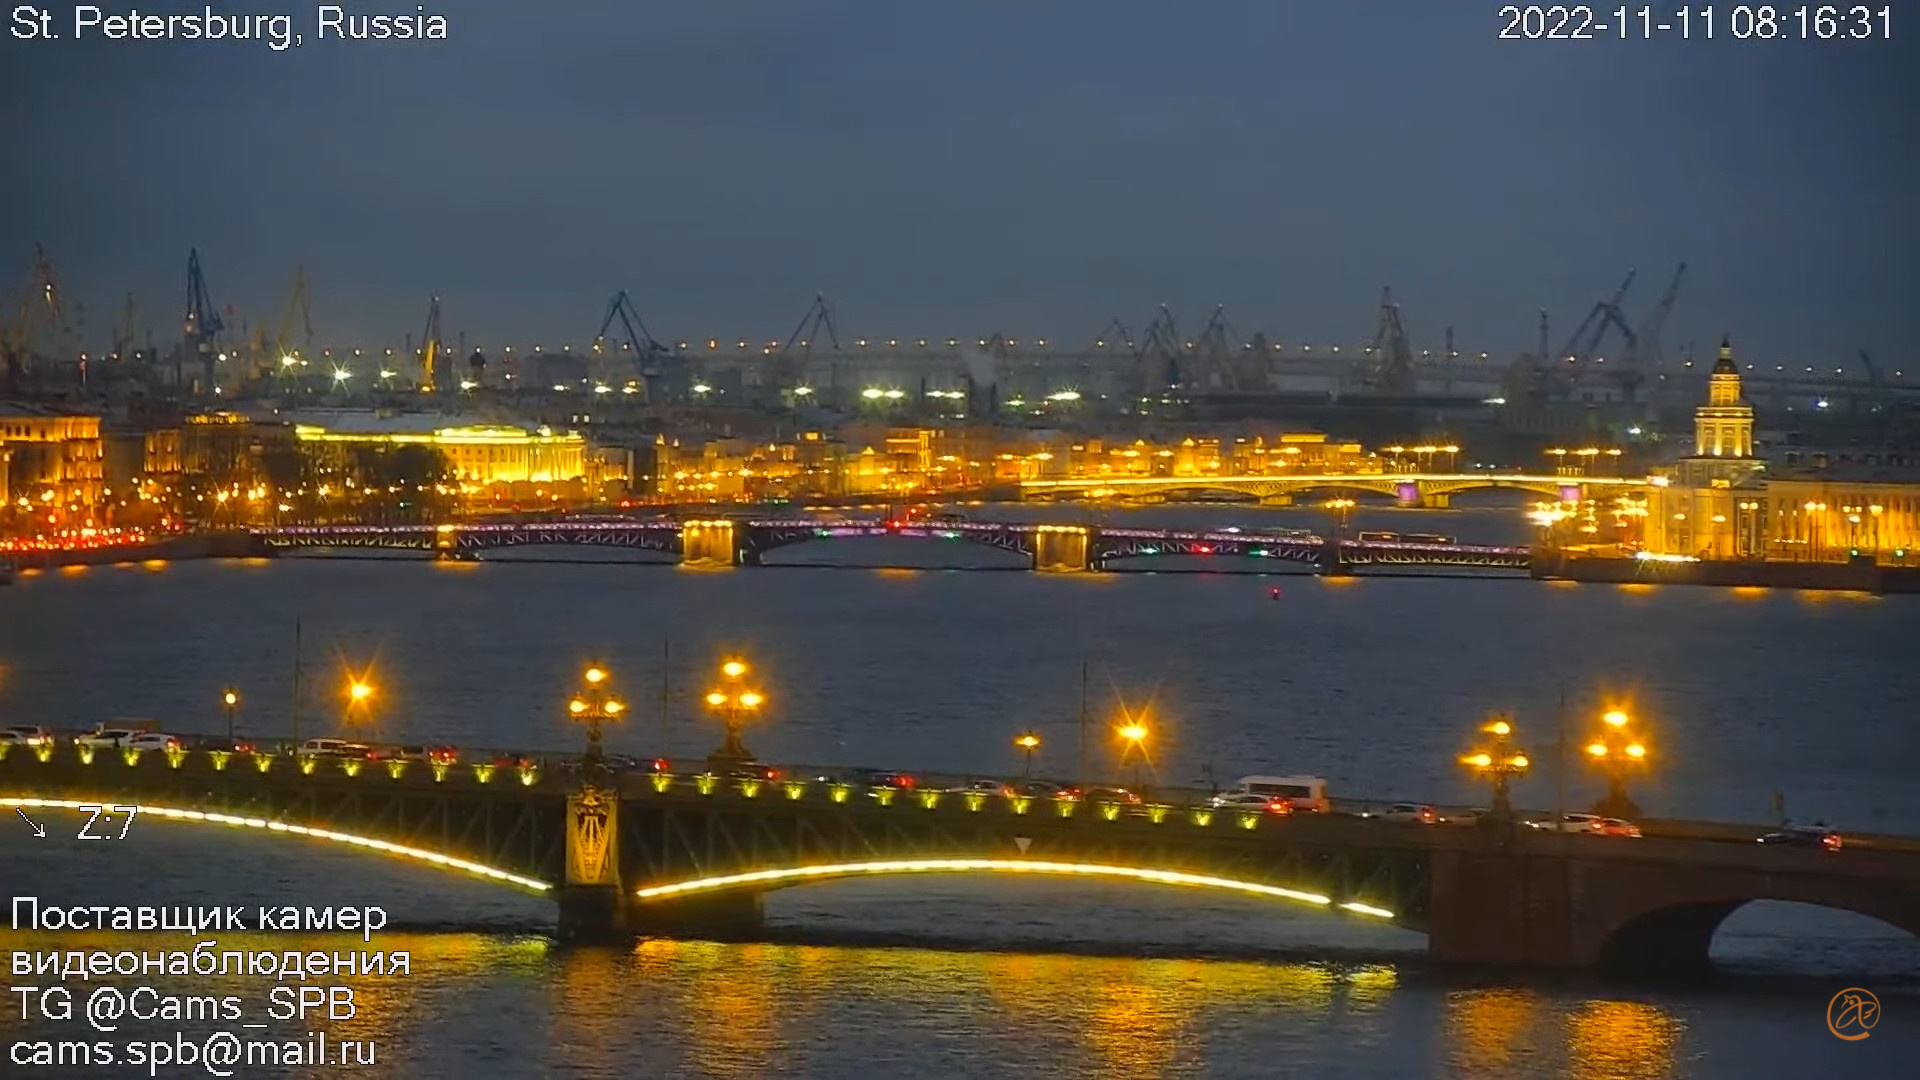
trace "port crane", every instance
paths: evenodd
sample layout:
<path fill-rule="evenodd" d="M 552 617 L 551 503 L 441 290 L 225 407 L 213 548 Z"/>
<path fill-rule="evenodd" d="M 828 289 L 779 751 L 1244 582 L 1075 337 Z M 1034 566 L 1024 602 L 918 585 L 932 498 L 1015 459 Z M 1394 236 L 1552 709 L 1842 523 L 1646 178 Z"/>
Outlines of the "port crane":
<path fill-rule="evenodd" d="M 623 349 L 633 352 L 632 361 L 650 400 L 656 388 L 652 383 L 662 375 L 661 360 L 673 351 L 652 336 L 637 311 L 627 291 L 623 289 L 616 292 L 609 304 L 593 342 L 593 352 L 597 354 L 604 352 L 608 332 L 616 321 L 620 323 L 624 336 Z"/>
<path fill-rule="evenodd" d="M 773 380 L 778 391 L 785 392 L 797 389 L 801 376 L 811 363 L 813 344 L 824 330 L 836 356 L 842 352 L 833 311 L 823 294 L 817 294 L 791 335 L 773 354 Z M 831 372 L 830 385 L 837 388 L 839 370 L 837 362 Z M 796 343 L 800 352 L 795 356 Z"/>
<path fill-rule="evenodd" d="M 35 244 L 33 265 L 26 283 L 18 292 L 18 297 L 5 323 L 0 325 L 0 353 L 4 353 L 5 375 L 5 390 L 10 393 L 20 393 L 31 360 L 34 343 L 44 324 L 63 331 L 67 324 L 63 294 L 58 284 L 52 261 L 42 246 Z"/>
<path fill-rule="evenodd" d="M 422 393 L 433 393 L 437 392 L 436 373 L 437 363 L 443 349 L 441 338 L 441 318 L 440 297 L 432 296 L 430 302 L 428 317 L 422 340 L 422 346 L 419 354 L 422 360 L 422 378 L 420 389 Z"/>
<path fill-rule="evenodd" d="M 1392 395 L 1407 395 L 1413 393 L 1415 386 L 1413 363 L 1409 338 L 1400 308 L 1393 300 L 1390 287 L 1383 287 L 1375 336 L 1366 353 L 1365 384 L 1379 392 Z"/>
<path fill-rule="evenodd" d="M 176 356 L 175 381 L 177 385 L 184 383 L 180 362 L 190 355 L 198 364 L 203 381 L 199 392 L 211 395 L 215 387 L 216 339 L 225 329 L 225 324 L 211 299 L 196 247 L 190 250 L 187 272 L 187 306 L 183 329 L 181 354 Z"/>

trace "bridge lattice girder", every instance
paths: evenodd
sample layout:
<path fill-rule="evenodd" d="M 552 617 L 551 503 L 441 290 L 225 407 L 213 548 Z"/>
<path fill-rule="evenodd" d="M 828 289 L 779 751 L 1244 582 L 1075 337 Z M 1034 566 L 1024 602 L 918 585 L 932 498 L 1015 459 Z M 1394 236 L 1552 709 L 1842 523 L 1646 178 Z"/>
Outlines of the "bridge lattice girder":
<path fill-rule="evenodd" d="M 758 554 L 784 547 L 826 539 L 856 537 L 903 537 L 960 541 L 1030 556 L 1033 550 L 1032 527 L 967 522 L 943 524 L 908 523 L 894 524 L 867 522 L 756 522 L 746 523 L 744 538 L 740 541 L 744 550 Z"/>

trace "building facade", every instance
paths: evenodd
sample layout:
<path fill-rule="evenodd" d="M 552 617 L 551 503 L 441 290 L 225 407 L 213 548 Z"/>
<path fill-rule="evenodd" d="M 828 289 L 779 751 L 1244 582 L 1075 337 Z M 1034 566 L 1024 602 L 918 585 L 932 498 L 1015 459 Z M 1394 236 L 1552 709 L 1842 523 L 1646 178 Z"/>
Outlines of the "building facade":
<path fill-rule="evenodd" d="M 91 525 L 105 496 L 103 448 L 100 416 L 14 402 L 0 402 L 0 459 L 6 474 L 0 485 L 7 505 L 17 518 L 30 518 L 37 525 L 59 527 Z"/>

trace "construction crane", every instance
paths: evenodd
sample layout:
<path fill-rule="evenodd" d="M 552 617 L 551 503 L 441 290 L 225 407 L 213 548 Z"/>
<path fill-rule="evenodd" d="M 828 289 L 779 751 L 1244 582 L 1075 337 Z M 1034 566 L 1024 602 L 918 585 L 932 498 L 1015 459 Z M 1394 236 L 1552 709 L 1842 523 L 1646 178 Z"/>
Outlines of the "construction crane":
<path fill-rule="evenodd" d="M 1610 299 L 1598 301 L 1570 336 L 1560 354 L 1561 359 L 1577 368 L 1595 359 L 1608 327 L 1615 327 L 1626 341 L 1629 354 L 1634 350 L 1635 332 L 1627 323 L 1621 311 L 1621 304 L 1636 275 L 1636 271 L 1631 269 Z"/>
<path fill-rule="evenodd" d="M 1158 314 L 1147 326 L 1139 353 L 1140 363 L 1139 380 L 1141 396 L 1149 396 L 1180 387 L 1183 374 L 1183 356 L 1186 344 L 1168 307 L 1162 304 Z"/>
<path fill-rule="evenodd" d="M 133 294 L 127 293 L 121 316 L 114 333 L 110 354 L 112 361 L 128 361 L 134 359 L 134 343 L 137 335 L 136 322 L 137 310 Z"/>
<path fill-rule="evenodd" d="M 190 250 L 187 272 L 187 310 L 183 330 L 182 353 L 197 360 L 204 379 L 200 392 L 210 394 L 214 391 L 216 354 L 214 340 L 226 327 L 211 300 L 196 248 Z M 176 357 L 175 384 L 183 382 L 179 364 L 184 357 Z"/>
<path fill-rule="evenodd" d="M 1635 370 L 1643 376 L 1647 370 L 1658 372 L 1665 367 L 1665 358 L 1660 338 L 1666 323 L 1675 305 L 1680 288 L 1688 267 L 1684 261 L 1678 266 L 1667 288 L 1649 314 L 1641 323 L 1633 338 L 1633 346 L 1628 355 Z"/>
<path fill-rule="evenodd" d="M 612 298 L 593 341 L 592 351 L 597 354 L 604 352 L 608 331 L 616 320 L 620 322 L 625 337 L 623 347 L 632 352 L 635 369 L 650 400 L 658 388 L 651 384 L 660 378 L 662 371 L 661 359 L 672 354 L 672 350 L 654 338 L 645 325 L 626 290 L 619 290 Z"/>
<path fill-rule="evenodd" d="M 1863 348 L 1858 351 L 1858 355 L 1861 365 L 1867 376 L 1869 384 L 1873 389 L 1878 390 L 1884 387 L 1882 376 L 1867 350 Z"/>
<path fill-rule="evenodd" d="M 293 341 L 296 322 L 302 333 L 301 342 L 310 350 L 313 336 L 310 305 L 310 285 L 303 266 L 297 266 L 293 282 L 281 316 L 273 346 L 274 352 L 272 362 L 282 368 L 289 368 L 293 366 L 289 361 L 297 359 L 301 350 Z"/>
<path fill-rule="evenodd" d="M 21 289 L 5 324 L 0 324 L 0 353 L 4 353 L 6 389 L 8 393 L 19 393 L 32 358 L 34 343 L 43 325 L 62 329 L 66 323 L 62 292 L 57 282 L 52 262 L 43 247 L 36 244 L 33 266 L 26 284 Z"/>
<path fill-rule="evenodd" d="M 1240 355 L 1243 351 L 1244 341 L 1226 318 L 1223 305 L 1217 305 L 1197 340 L 1198 359 L 1203 376 L 1219 383 L 1222 387 L 1237 390 L 1249 389 L 1249 374 L 1241 370 Z"/>
<path fill-rule="evenodd" d="M 813 344 L 824 329 L 835 355 L 842 351 L 832 309 L 822 294 L 818 293 L 788 339 L 773 355 L 773 381 L 777 390 L 790 391 L 798 388 L 800 377 L 811 363 Z M 837 388 L 838 368 L 836 364 L 831 374 L 831 384 Z M 796 344 L 800 347 L 797 357 L 794 351 Z"/>
<path fill-rule="evenodd" d="M 440 297 L 432 296 L 420 353 L 422 360 L 422 381 L 420 387 L 422 393 L 433 393 L 437 392 L 436 375 L 436 365 L 443 347 L 441 340 L 441 320 Z"/>
<path fill-rule="evenodd" d="M 1375 336 L 1366 354 L 1367 358 L 1363 380 L 1365 385 L 1379 393 L 1390 395 L 1409 395 L 1416 389 L 1410 343 L 1400 308 L 1392 299 L 1390 287 L 1383 287 Z"/>

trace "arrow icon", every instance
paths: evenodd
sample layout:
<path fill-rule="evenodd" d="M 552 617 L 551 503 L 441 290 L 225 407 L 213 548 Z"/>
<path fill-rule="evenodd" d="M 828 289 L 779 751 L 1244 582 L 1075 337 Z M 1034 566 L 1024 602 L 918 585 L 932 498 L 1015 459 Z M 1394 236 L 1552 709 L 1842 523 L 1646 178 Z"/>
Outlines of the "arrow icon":
<path fill-rule="evenodd" d="M 36 838 L 45 838 L 46 835 L 45 828 L 34 822 L 24 814 L 24 809 L 16 807 L 16 811 L 34 830 Z"/>

